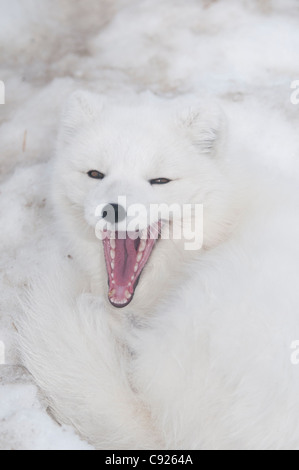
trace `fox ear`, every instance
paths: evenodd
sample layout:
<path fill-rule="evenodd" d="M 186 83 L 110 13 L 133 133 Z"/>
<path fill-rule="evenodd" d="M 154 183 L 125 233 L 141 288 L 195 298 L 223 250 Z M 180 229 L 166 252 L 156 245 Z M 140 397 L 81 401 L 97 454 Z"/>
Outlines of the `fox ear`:
<path fill-rule="evenodd" d="M 70 97 L 66 104 L 62 117 L 62 134 L 65 138 L 73 136 L 79 129 L 87 123 L 95 120 L 97 116 L 99 116 L 103 106 L 99 97 L 92 93 L 80 90 L 73 93 Z"/>
<path fill-rule="evenodd" d="M 226 119 L 222 110 L 217 105 L 213 104 L 210 106 L 203 106 L 191 107 L 183 112 L 181 119 L 181 124 L 185 129 L 194 145 L 199 149 L 200 153 L 214 157 L 218 156 L 219 150 L 224 143 L 226 131 Z"/>

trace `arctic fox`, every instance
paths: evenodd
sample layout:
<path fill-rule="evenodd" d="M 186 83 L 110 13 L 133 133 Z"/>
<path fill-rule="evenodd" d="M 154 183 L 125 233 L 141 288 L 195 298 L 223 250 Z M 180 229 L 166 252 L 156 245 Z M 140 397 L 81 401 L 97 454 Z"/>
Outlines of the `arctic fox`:
<path fill-rule="evenodd" d="M 298 299 L 296 282 L 299 272 L 298 234 L 292 224 L 296 206 L 289 197 L 290 187 L 274 198 L 271 183 L 256 179 L 253 187 L 250 176 L 241 180 L 237 163 L 225 146 L 226 124 L 223 115 L 214 105 L 183 106 L 181 100 L 168 100 L 147 96 L 135 102 L 113 102 L 87 92 L 77 92 L 70 99 L 63 114 L 52 178 L 53 207 L 63 235 L 62 245 L 69 248 L 73 260 L 53 256 L 46 263 L 47 271 L 33 284 L 22 327 L 22 345 L 24 362 L 48 398 L 51 409 L 59 422 L 73 425 L 80 434 L 98 449 L 299 449 L 299 371 L 290 362 L 292 340 L 299 338 Z M 127 209 L 122 202 L 125 197 L 128 206 L 139 204 L 149 212 L 152 205 L 161 204 L 192 207 L 188 220 L 174 215 L 167 218 L 157 217 L 151 224 L 141 217 L 138 230 L 118 229 L 120 223 L 129 221 Z M 195 205 L 203 205 L 203 238 L 200 249 L 189 250 L 183 237 L 163 237 L 163 229 L 195 223 Z"/>

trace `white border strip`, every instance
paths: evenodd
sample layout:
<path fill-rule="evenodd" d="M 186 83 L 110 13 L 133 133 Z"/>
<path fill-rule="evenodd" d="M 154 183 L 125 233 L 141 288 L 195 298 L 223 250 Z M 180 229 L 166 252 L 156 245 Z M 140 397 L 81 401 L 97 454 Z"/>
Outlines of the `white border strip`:
<path fill-rule="evenodd" d="M 5 363 L 5 345 L 1 340 L 0 342 L 0 365 L 4 365 Z"/>
<path fill-rule="evenodd" d="M 0 105 L 4 105 L 5 103 L 5 85 L 3 81 L 0 81 Z"/>

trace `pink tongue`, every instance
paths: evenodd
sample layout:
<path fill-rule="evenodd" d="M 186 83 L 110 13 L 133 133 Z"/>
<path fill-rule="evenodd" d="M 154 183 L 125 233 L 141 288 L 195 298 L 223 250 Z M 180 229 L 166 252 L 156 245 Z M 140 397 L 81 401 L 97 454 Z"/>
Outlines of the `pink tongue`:
<path fill-rule="evenodd" d="M 103 242 L 109 281 L 109 299 L 112 305 L 121 308 L 128 305 L 132 301 L 138 280 L 149 258 L 156 243 L 157 237 L 149 237 L 145 239 L 138 237 L 135 241 L 135 236 L 132 238 L 129 233 L 122 234 L 115 232 L 116 237 L 104 238 Z"/>
<path fill-rule="evenodd" d="M 115 243 L 116 244 L 115 251 L 115 260 L 114 279 L 117 286 L 125 286 L 127 287 L 131 280 L 131 278 L 134 273 L 134 268 L 136 264 L 137 252 L 135 247 L 136 241 L 131 239 L 128 237 L 125 239 L 120 239 L 116 238 Z"/>

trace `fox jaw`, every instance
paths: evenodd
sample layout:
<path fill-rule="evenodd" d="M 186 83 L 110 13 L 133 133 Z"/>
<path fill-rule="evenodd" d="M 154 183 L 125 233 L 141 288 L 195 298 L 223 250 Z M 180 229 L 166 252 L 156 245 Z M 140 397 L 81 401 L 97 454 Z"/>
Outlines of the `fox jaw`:
<path fill-rule="evenodd" d="M 203 205 L 203 249 L 209 249 L 219 244 L 228 234 L 234 217 L 232 190 L 221 155 L 223 139 L 223 117 L 219 111 L 201 105 L 187 108 L 177 101 L 162 100 L 152 96 L 140 97 L 137 102 L 123 103 L 108 101 L 88 92 L 79 91 L 72 95 L 66 106 L 62 120 L 53 172 L 52 191 L 54 206 L 68 240 L 76 251 L 83 267 L 89 272 L 97 291 L 105 296 L 113 308 L 126 308 L 131 304 L 137 308 L 144 309 L 160 298 L 175 281 L 187 264 L 200 255 L 200 249 L 188 250 L 183 237 L 171 237 L 174 227 L 184 228 L 185 223 L 197 228 L 194 205 Z M 173 214 L 165 218 L 158 215 L 149 223 L 145 216 L 140 216 L 136 229 L 119 228 L 120 222 L 125 228 L 129 219 L 127 209 L 118 201 L 126 199 L 127 208 L 138 203 L 149 213 L 152 206 L 162 205 L 181 207 L 188 204 L 191 208 L 187 220 Z M 162 237 L 166 229 L 169 237 Z M 100 230 L 99 221 L 105 222 Z"/>

